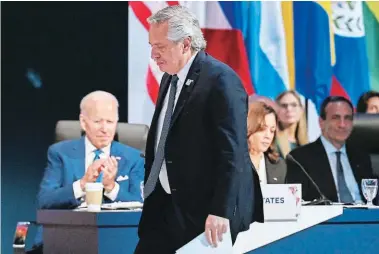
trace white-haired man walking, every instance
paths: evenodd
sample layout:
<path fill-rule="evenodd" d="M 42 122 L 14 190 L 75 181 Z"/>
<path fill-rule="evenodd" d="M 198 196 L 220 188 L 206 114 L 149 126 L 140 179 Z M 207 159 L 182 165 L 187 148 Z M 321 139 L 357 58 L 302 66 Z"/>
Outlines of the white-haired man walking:
<path fill-rule="evenodd" d="M 144 190 L 145 202 L 139 227 L 139 243 L 134 253 L 172 253 L 198 235 L 205 231 L 209 242 L 216 246 L 229 226 L 234 241 L 239 231 L 247 230 L 253 221 L 263 221 L 262 196 L 257 175 L 249 157 L 247 143 L 247 95 L 237 74 L 229 67 L 204 52 L 206 45 L 198 20 L 187 8 L 180 6 L 165 7 L 150 17 L 149 42 L 151 46 L 151 56 L 164 74 L 161 83 L 155 112 L 151 124 L 147 142 L 145 162 L 145 186 Z"/>

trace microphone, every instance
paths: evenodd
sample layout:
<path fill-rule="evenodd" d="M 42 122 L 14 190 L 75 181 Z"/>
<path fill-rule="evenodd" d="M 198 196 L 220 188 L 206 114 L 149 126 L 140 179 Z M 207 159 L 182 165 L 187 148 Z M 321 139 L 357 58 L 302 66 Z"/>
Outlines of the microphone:
<path fill-rule="evenodd" d="M 305 205 L 331 205 L 332 203 L 321 191 L 319 187 L 316 183 L 304 168 L 291 154 L 289 154 L 285 157 L 288 159 L 292 161 L 297 165 L 298 165 L 303 172 L 311 182 L 312 184 L 316 189 L 320 196 L 321 197 Z"/>

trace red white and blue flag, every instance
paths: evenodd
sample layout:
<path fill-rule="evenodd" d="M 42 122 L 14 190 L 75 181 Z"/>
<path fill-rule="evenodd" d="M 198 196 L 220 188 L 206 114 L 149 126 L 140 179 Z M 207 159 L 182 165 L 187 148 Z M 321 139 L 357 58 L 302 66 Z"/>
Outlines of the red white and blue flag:
<path fill-rule="evenodd" d="M 145 21 L 151 14 L 168 5 L 182 4 L 190 8 L 198 18 L 207 42 L 207 52 L 232 67 L 239 75 L 248 94 L 258 93 L 270 97 L 275 96 L 289 87 L 284 31 L 280 6 L 280 2 L 221 2 L 213 1 L 211 2 L 129 2 L 129 83 L 129 120 L 133 122 L 141 122 L 150 123 L 151 115 L 146 115 L 140 108 L 144 105 L 153 107 L 157 97 L 160 80 L 163 74 L 149 57 L 148 32 L 149 24 Z"/>
<path fill-rule="evenodd" d="M 128 93 L 128 117 L 130 122 L 150 124 L 159 88 L 159 84 L 163 74 L 150 58 L 150 47 L 148 43 L 148 33 L 149 25 L 146 20 L 151 14 L 169 5 L 183 5 L 188 7 L 198 18 L 207 43 L 206 51 L 214 57 L 224 62 L 234 69 L 240 77 L 248 95 L 255 93 L 274 99 L 279 93 L 289 89 L 296 89 L 303 97 L 303 101 L 307 101 L 308 126 L 310 140 L 314 140 L 319 134 L 317 112 L 322 100 L 330 94 L 347 96 L 356 104 L 359 95 L 369 89 L 367 58 L 365 45 L 361 3 L 350 5 L 350 1 L 334 3 L 327 1 L 296 2 L 264 1 L 259 2 L 221 1 L 156 1 L 154 2 L 129 2 Z"/>

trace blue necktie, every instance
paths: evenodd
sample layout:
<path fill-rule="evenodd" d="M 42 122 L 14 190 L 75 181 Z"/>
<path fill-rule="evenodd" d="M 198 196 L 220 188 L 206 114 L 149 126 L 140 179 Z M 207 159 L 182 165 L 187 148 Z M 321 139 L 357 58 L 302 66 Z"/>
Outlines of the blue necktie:
<path fill-rule="evenodd" d="M 336 152 L 337 162 L 337 174 L 338 190 L 340 198 L 340 202 L 345 203 L 353 203 L 354 201 L 346 183 L 345 179 L 342 165 L 341 160 L 341 152 L 339 151 Z"/>
<path fill-rule="evenodd" d="M 162 165 L 164 158 L 165 151 L 164 150 L 166 140 L 171 122 L 172 115 L 174 107 L 175 98 L 177 87 L 178 78 L 177 75 L 173 75 L 171 82 L 171 86 L 169 94 L 168 103 L 167 108 L 162 127 L 160 138 L 155 156 L 152 167 L 144 188 L 144 198 L 146 199 L 153 191 L 156 185 Z"/>
<path fill-rule="evenodd" d="M 100 149 L 98 149 L 94 151 L 95 155 L 93 162 L 94 161 L 95 161 L 99 159 L 100 159 L 100 154 L 101 154 L 104 152 Z M 101 171 L 96 181 L 97 182 L 102 182 L 103 174 L 103 172 Z"/>

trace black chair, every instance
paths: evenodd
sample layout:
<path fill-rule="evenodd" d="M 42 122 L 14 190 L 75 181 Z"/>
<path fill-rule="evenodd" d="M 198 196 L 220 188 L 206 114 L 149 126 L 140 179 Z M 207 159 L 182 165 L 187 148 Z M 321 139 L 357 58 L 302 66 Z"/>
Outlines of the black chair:
<path fill-rule="evenodd" d="M 379 178 L 379 114 L 371 114 L 357 113 L 354 117 L 354 126 L 353 131 L 350 137 L 348 142 L 350 142 L 358 149 L 362 149 L 366 151 L 370 154 L 371 159 L 373 168 L 373 173 Z"/>

